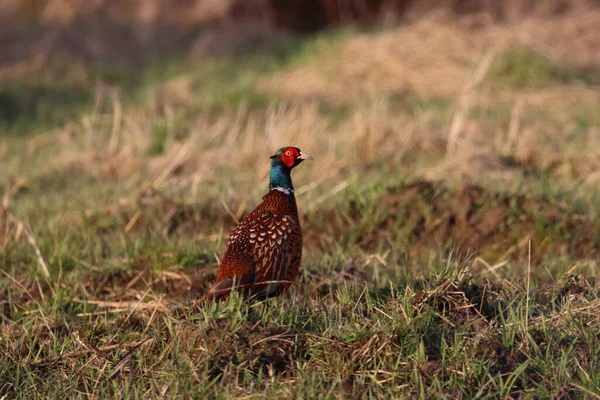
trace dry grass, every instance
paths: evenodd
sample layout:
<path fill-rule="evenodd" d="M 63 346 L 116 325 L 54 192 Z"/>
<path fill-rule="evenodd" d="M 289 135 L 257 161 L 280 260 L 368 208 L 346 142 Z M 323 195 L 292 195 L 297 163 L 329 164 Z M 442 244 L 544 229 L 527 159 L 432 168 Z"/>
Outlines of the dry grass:
<path fill-rule="evenodd" d="M 179 140 L 169 128 L 169 117 L 158 117 L 143 110 L 129 111 L 116 129 L 111 115 L 87 118 L 82 125 L 71 126 L 58 136 L 63 136 L 59 152 L 52 157 L 49 167 L 57 173 L 92 176 L 97 179 L 113 179 L 132 182 L 139 186 L 150 184 L 157 188 L 167 187 L 171 190 L 191 191 L 191 198 L 195 198 L 199 188 L 211 198 L 219 194 L 228 176 L 236 180 L 235 191 L 256 197 L 264 189 L 254 181 L 263 182 L 268 174 L 265 149 L 275 149 L 290 143 L 306 148 L 319 155 L 319 166 L 309 166 L 296 172 L 296 182 L 305 182 L 319 170 L 330 171 L 309 188 L 300 188 L 299 192 L 309 201 L 323 194 L 323 185 L 362 174 L 371 166 L 399 169 L 405 178 L 421 177 L 483 183 L 493 175 L 501 180 L 512 181 L 520 174 L 528 172 L 548 173 L 566 183 L 574 178 L 593 184 L 598 171 L 599 135 L 593 121 L 580 132 L 581 140 L 573 141 L 570 136 L 559 133 L 574 129 L 571 115 L 579 109 L 592 110 L 597 100 L 597 93 L 590 88 L 573 89 L 573 97 L 555 90 L 547 92 L 511 93 L 510 97 L 518 99 L 518 106 L 500 116 L 500 121 L 488 121 L 463 109 L 465 120 L 457 133 L 455 148 L 447 154 L 452 109 L 436 114 L 435 108 L 415 116 L 392 100 L 381 98 L 354 106 L 345 121 L 334 125 L 319 110 L 319 102 L 315 100 L 269 108 L 261 113 L 249 112 L 242 106 L 233 116 L 213 117 L 200 116 L 187 125 L 184 140 Z M 491 96 L 488 89 L 474 94 L 471 104 L 484 114 L 498 108 L 505 109 L 512 104 L 508 98 Z M 150 157 L 156 126 L 167 126 L 163 154 Z M 231 163 L 232 151 L 235 156 L 235 168 Z M 118 132 L 112 140 L 108 132 Z"/>
<path fill-rule="evenodd" d="M 552 17 L 526 19 L 517 23 L 510 27 L 516 40 L 548 57 L 554 62 L 571 64 L 583 68 L 598 66 L 600 62 L 600 56 L 597 50 L 600 46 L 596 28 L 600 22 L 600 13 L 597 8 L 579 7 L 564 15 L 559 15 Z"/>
<path fill-rule="evenodd" d="M 598 396 L 598 349 L 597 180 L 600 175 L 599 92 L 593 81 L 566 74 L 549 59 L 522 58 L 513 45 L 528 44 L 513 26 L 465 28 L 465 23 L 434 16 L 410 25 L 378 32 L 356 33 L 347 40 L 320 38 L 309 40 L 313 49 L 282 65 L 235 63 L 210 70 L 200 63 L 145 87 L 145 98 L 134 102 L 98 86 L 91 109 L 63 126 L 45 128 L 41 135 L 5 136 L 0 151 L 4 187 L 0 223 L 0 252 L 4 279 L 0 279 L 0 364 L 0 396 L 40 397 L 76 392 L 83 397 L 240 397 L 262 392 L 272 398 L 369 397 L 509 396 L 558 397 Z M 189 299 L 212 283 L 228 230 L 266 191 L 270 153 L 291 143 L 316 157 L 293 172 L 306 240 L 303 277 L 289 298 L 249 305 L 234 296 L 227 304 L 207 305 Z M 547 29 L 528 20 L 528 32 Z M 406 184 L 419 178 L 441 182 Z M 477 253 L 464 261 L 454 254 Z M 532 73 L 538 86 L 528 85 Z"/>
<path fill-rule="evenodd" d="M 562 57 L 573 43 L 586 48 L 577 53 L 598 54 L 599 44 L 595 40 L 590 21 L 598 21 L 599 12 L 578 13 L 555 21 L 528 20 L 515 26 L 478 28 L 475 32 L 454 21 L 438 16 L 416 22 L 401 29 L 379 34 L 361 36 L 324 55 L 328 61 L 323 60 L 262 80 L 258 86 L 263 90 L 278 93 L 295 100 L 319 99 L 336 104 L 352 104 L 359 115 L 363 113 L 365 98 L 371 99 L 384 93 L 407 93 L 418 96 L 458 99 L 452 123 L 448 132 L 429 131 L 422 135 L 412 132 L 414 120 L 403 124 L 398 116 L 406 112 L 401 106 L 390 107 L 381 114 L 382 106 L 373 114 L 374 107 L 369 108 L 370 132 L 385 132 L 385 125 L 402 126 L 402 130 L 385 139 L 390 146 L 405 152 L 407 142 L 429 144 L 446 140 L 450 158 L 435 168 L 436 173 L 427 172 L 428 177 L 444 178 L 443 170 L 467 179 L 497 170 L 509 180 L 515 177 L 514 172 L 503 174 L 508 168 L 499 159 L 508 155 L 525 164 L 534 164 L 544 171 L 550 165 L 581 157 L 586 160 L 580 167 L 587 171 L 581 175 L 594 174 L 590 161 L 598 152 L 595 122 L 584 133 L 586 147 L 571 147 L 559 132 L 571 128 L 573 114 L 585 109 L 592 110 L 600 103 L 598 87 L 583 86 L 577 87 L 557 82 L 543 88 L 525 88 L 518 90 L 490 82 L 473 84 L 473 79 L 482 80 L 488 71 L 490 60 L 503 57 L 503 52 L 516 45 L 531 45 L 538 50 L 544 44 L 553 49 L 549 59 L 585 66 L 598 65 L 596 61 Z M 505 120 L 490 126 L 478 118 L 470 116 L 474 111 L 492 113 L 512 107 Z M 565 29 L 560 30 L 562 38 L 559 42 L 546 30 L 550 23 L 557 23 Z M 355 118 L 342 132 L 363 128 L 363 123 Z M 546 115 L 538 120 L 527 117 L 537 113 Z M 431 152 L 432 158 L 445 155 Z M 488 60 L 483 54 L 488 50 Z M 481 71 L 481 63 L 487 62 Z M 555 153 L 560 147 L 562 154 Z"/>
<path fill-rule="evenodd" d="M 463 84 L 469 76 L 471 67 L 491 41 L 485 34 L 471 35 L 449 20 L 436 17 L 431 17 L 409 25 L 402 29 L 374 35 L 363 35 L 349 41 L 337 52 L 325 55 L 326 59 L 283 74 L 278 77 L 268 79 L 263 84 L 265 90 L 280 92 L 288 97 L 301 99 L 318 97 L 337 103 L 353 102 L 368 94 L 384 91 L 391 92 L 407 91 L 420 96 L 438 97 L 455 95 L 461 91 Z"/>
<path fill-rule="evenodd" d="M 568 275 L 558 291 L 528 291 L 522 282 L 480 283 L 472 278 L 468 268 L 449 259 L 447 269 L 427 279 L 379 291 L 347 286 L 325 296 L 306 293 L 293 302 L 275 302 L 250 306 L 236 299 L 220 307 L 164 301 L 155 282 L 146 281 L 147 276 L 122 277 L 126 289 L 115 292 L 113 282 L 81 280 L 80 296 L 91 296 L 87 290 L 95 290 L 109 298 L 116 296 L 122 300 L 61 300 L 37 286 L 11 288 L 11 301 L 2 322 L 4 366 L 29 373 L 1 386 L 2 393 L 22 397 L 55 393 L 56 385 L 68 392 L 77 392 L 88 398 L 118 396 L 164 398 L 191 394 L 216 398 L 251 396 L 259 391 L 268 398 L 294 398 L 302 396 L 333 398 L 373 395 L 390 397 L 449 394 L 471 396 L 496 393 L 515 395 L 525 392 L 539 397 L 597 395 L 597 342 L 593 330 L 597 330 L 600 303 L 590 282 L 581 276 Z M 73 310 L 70 316 L 40 306 L 48 297 Z M 12 308 L 15 304 L 27 310 L 16 325 L 10 320 L 20 313 Z M 543 380 L 547 366 L 557 369 L 554 380 Z M 344 394 L 337 396 L 320 396 L 327 387 Z M 175 272 L 162 271 L 170 279 L 181 279 Z M 61 294 L 67 289 L 56 284 L 54 290 Z"/>
<path fill-rule="evenodd" d="M 33 17 L 47 23 L 55 23 L 66 25 L 76 22 L 81 19 L 101 15 L 116 19 L 128 18 L 139 23 L 152 23 L 158 21 L 188 26 L 221 20 L 227 14 L 232 1 L 215 1 L 211 0 L 195 1 L 177 1 L 176 5 L 160 1 L 130 1 L 117 3 L 101 0 L 90 3 L 84 0 L 46 0 L 31 2 L 25 2 L 9 0 L 3 0 L 0 10 L 6 15 L 26 16 Z"/>

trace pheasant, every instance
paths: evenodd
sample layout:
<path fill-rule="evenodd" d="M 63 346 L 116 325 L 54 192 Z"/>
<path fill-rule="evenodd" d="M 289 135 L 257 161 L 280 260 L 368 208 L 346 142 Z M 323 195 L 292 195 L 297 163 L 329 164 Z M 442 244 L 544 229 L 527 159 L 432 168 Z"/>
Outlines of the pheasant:
<path fill-rule="evenodd" d="M 216 284 L 209 289 L 206 295 L 208 300 L 228 297 L 231 290 L 237 287 L 245 295 L 255 299 L 263 299 L 284 293 L 295 279 L 300 269 L 302 253 L 302 237 L 294 191 L 290 174 L 292 169 L 307 159 L 313 160 L 311 156 L 295 147 L 283 147 L 272 156 L 269 191 L 263 198 L 263 202 L 259 205 L 232 230 L 219 266 Z"/>

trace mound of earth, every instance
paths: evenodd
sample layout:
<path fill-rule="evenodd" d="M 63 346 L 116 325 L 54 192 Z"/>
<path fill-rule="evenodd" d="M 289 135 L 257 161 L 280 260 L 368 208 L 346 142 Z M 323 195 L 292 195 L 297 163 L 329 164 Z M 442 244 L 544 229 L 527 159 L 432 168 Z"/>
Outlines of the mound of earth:
<path fill-rule="evenodd" d="M 462 250 L 470 249 L 482 254 L 503 259 L 512 256 L 527 255 L 529 239 L 532 245 L 532 262 L 541 259 L 549 250 L 558 254 L 569 254 L 581 257 L 593 257 L 599 254 L 597 225 L 585 215 L 569 210 L 567 205 L 525 195 L 513 196 L 485 191 L 482 187 L 470 185 L 454 191 L 436 182 L 421 181 L 409 185 L 390 189 L 376 201 L 376 211 L 386 216 L 373 224 L 364 224 L 377 216 L 363 214 L 362 207 L 355 202 L 351 203 L 347 211 L 342 211 L 338 208 L 318 213 L 311 218 L 304 231 L 306 245 L 322 248 L 326 245 L 325 237 L 344 238 L 349 226 L 361 226 L 363 233 L 353 240 L 358 247 L 371 252 L 387 242 L 404 247 L 408 253 L 415 254 L 429 248 L 445 248 L 456 245 Z"/>

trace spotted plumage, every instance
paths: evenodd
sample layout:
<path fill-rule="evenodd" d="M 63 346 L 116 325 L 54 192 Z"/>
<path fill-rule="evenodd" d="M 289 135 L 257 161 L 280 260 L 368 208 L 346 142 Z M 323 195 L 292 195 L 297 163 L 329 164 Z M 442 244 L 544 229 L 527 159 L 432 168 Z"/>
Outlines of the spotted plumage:
<path fill-rule="evenodd" d="M 294 281 L 300 269 L 302 254 L 302 237 L 294 191 L 290 174 L 291 170 L 305 159 L 312 159 L 309 155 L 294 147 L 284 147 L 272 156 L 269 192 L 263 196 L 263 202 L 237 225 L 230 234 L 220 265 L 216 284 L 207 291 L 207 299 L 227 297 L 232 288 L 237 286 L 243 293 L 255 298 L 265 298 L 285 292 Z"/>

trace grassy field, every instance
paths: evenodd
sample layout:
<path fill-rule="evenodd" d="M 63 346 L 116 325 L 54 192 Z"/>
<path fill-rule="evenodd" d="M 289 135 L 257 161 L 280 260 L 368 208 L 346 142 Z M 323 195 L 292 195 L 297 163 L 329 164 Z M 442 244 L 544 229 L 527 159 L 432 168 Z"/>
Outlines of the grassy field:
<path fill-rule="evenodd" d="M 370 31 L 347 28 L 244 54 L 199 60 L 174 57 L 137 68 L 48 59 L 0 68 L 0 389 L 0 398 L 477 398 L 600 398 L 600 223 L 600 65 L 593 57 L 598 12 L 582 18 L 532 22 L 521 31 L 510 26 L 466 27 L 455 21 L 436 16 L 399 27 Z M 304 256 L 301 280 L 287 296 L 252 305 L 235 296 L 223 304 L 205 304 L 197 298 L 215 281 L 218 262 L 230 229 L 259 202 L 268 185 L 269 156 L 282 145 L 295 145 L 312 154 L 316 161 L 302 164 L 293 174 L 304 234 Z M 572 51 L 583 34 L 589 47 Z M 562 32 L 559 39 L 547 29 L 550 25 Z M 576 21 L 578 29 L 565 29 Z"/>

